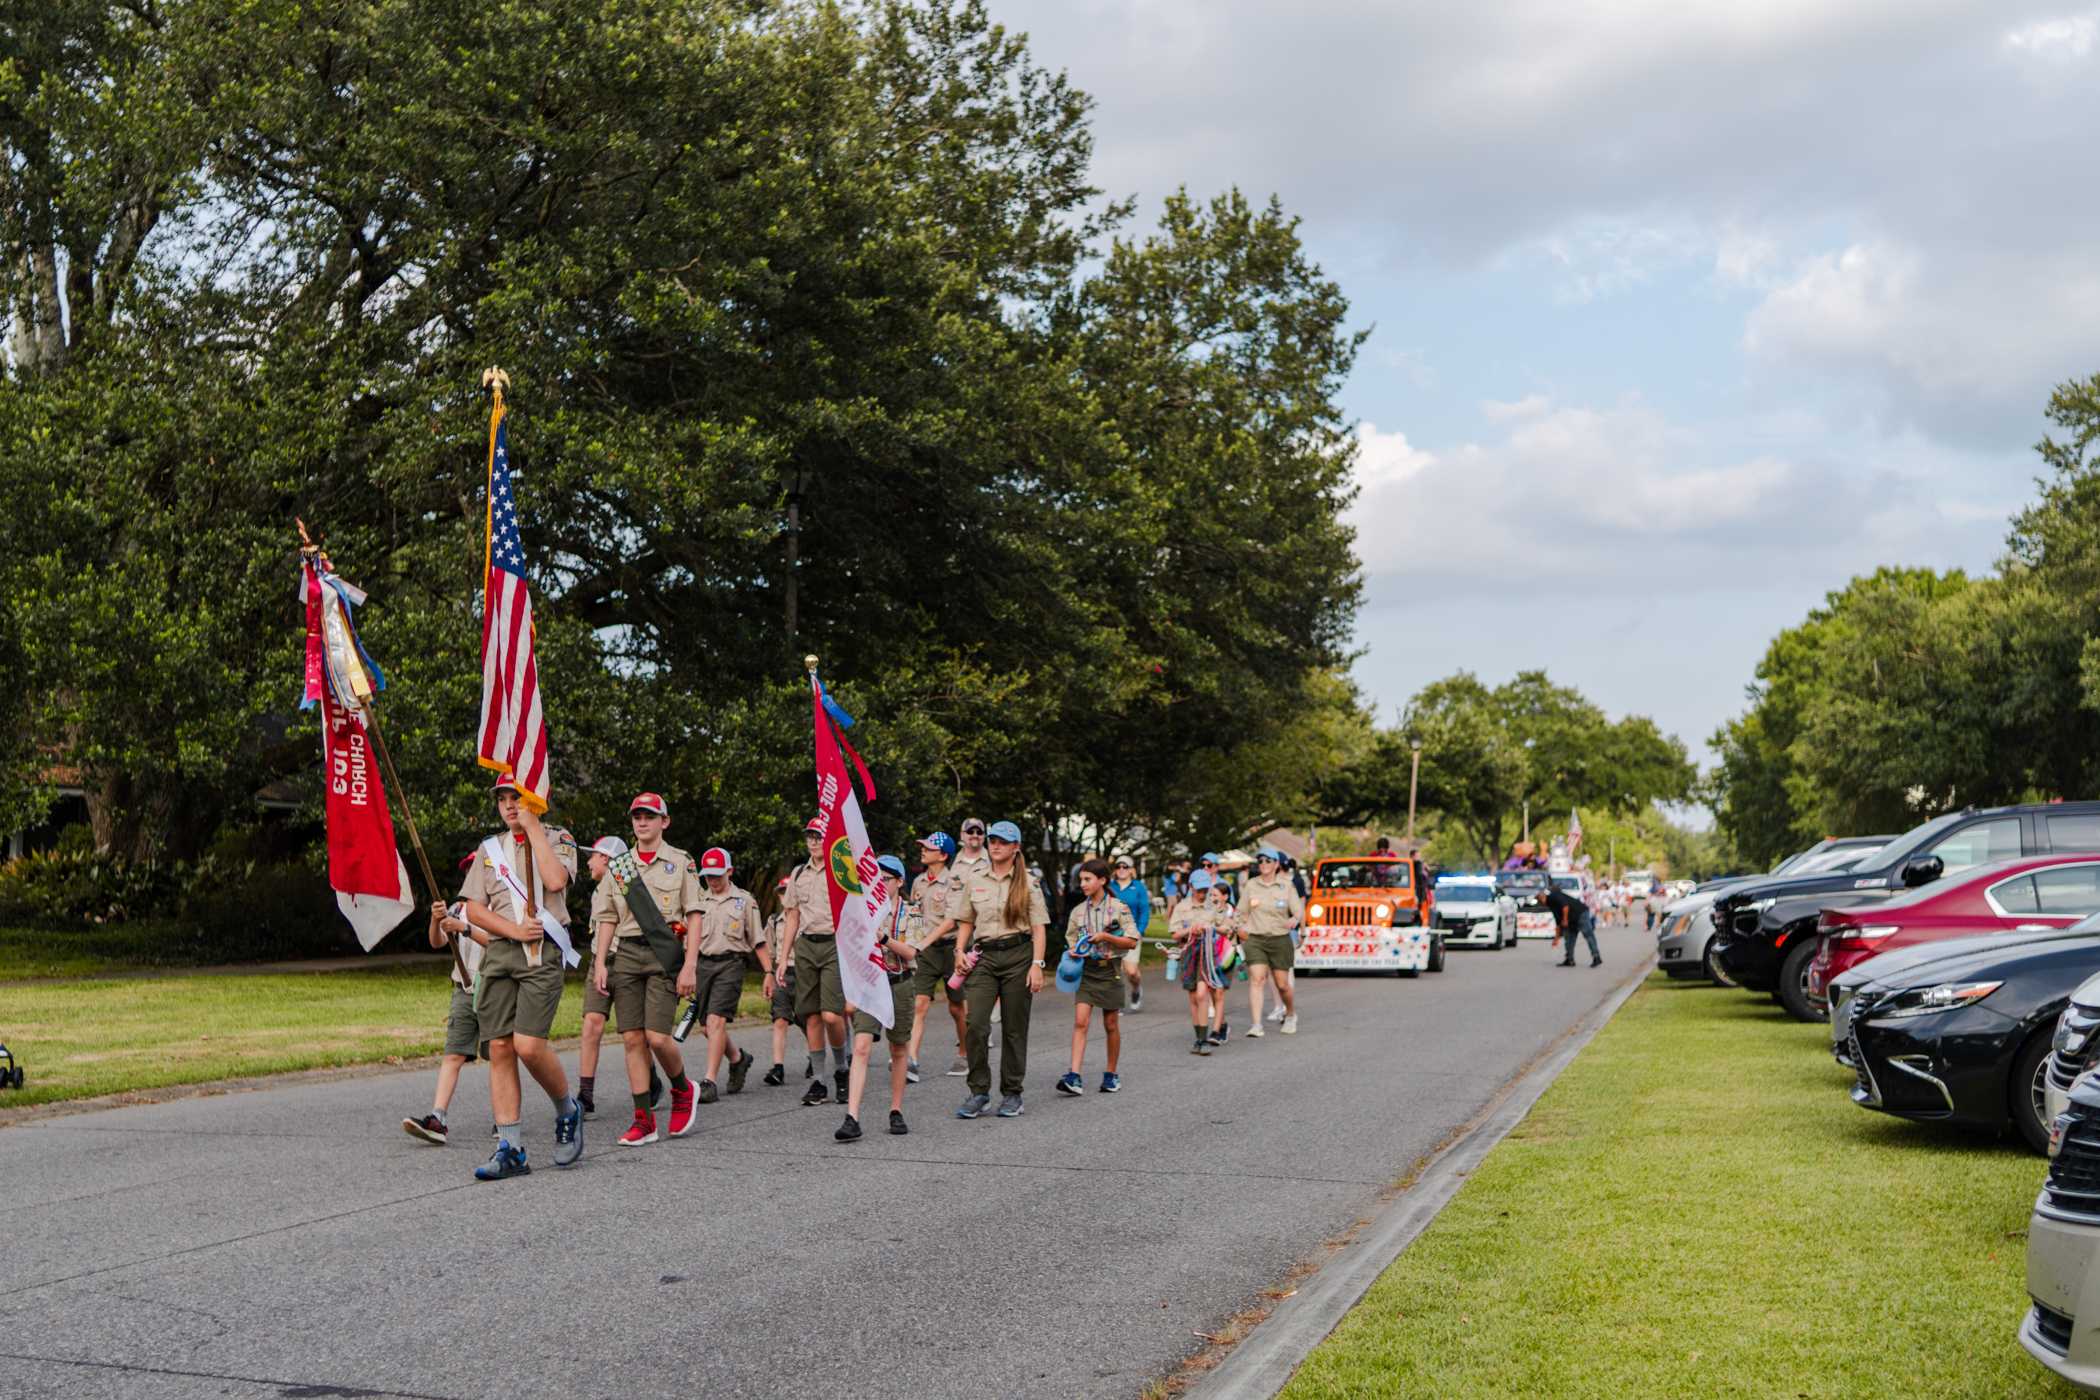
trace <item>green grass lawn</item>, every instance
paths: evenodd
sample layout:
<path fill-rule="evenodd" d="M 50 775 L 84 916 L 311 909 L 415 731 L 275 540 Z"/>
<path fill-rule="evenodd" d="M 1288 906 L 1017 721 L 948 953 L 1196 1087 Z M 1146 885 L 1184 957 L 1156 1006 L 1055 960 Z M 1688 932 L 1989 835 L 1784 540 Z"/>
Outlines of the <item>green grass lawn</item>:
<path fill-rule="evenodd" d="M 1792 1023 L 1768 1000 L 1700 984 L 1670 984 L 1658 974 L 1627 1003 L 1298 1372 L 1283 1394 L 1290 1400 L 1322 1396 L 2059 1396 L 2073 1393 L 2025 1355 L 2014 1336 L 2024 1309 L 2024 1233 L 2045 1164 L 2014 1145 L 1871 1114 L 1848 1101 L 1849 1075 L 1829 1058 L 1827 1028 Z"/>
<path fill-rule="evenodd" d="M 442 962 L 434 958 L 427 967 L 382 967 L 365 970 L 235 976 L 203 974 L 61 982 L 0 983 L 0 1038 L 27 1069 L 25 1089 L 0 1093 L 0 1108 L 292 1070 L 345 1066 L 440 1052 L 450 989 Z M 555 1027 L 558 1038 L 579 1034 L 583 995 L 581 974 L 572 972 Z M 748 1016 L 767 1014 L 756 976 L 747 981 L 739 1013 Z"/>

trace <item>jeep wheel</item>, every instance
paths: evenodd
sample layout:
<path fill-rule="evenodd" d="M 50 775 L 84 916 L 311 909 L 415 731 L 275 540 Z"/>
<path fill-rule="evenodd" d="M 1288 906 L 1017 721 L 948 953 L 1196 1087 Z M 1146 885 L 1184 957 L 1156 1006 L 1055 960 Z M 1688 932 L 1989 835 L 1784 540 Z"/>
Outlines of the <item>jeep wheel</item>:
<path fill-rule="evenodd" d="M 2032 1035 L 2013 1064 L 2008 1085 L 2008 1107 L 2013 1126 L 2027 1146 L 2037 1154 L 2047 1155 L 2049 1128 L 2046 1104 L 2046 1075 L 2052 1040 L 2050 1029 L 2046 1028 Z"/>
<path fill-rule="evenodd" d="M 1445 970 L 1446 952 L 1446 945 L 1441 937 L 1433 936 L 1426 970 L 1433 973 L 1440 973 Z"/>
<path fill-rule="evenodd" d="M 1808 990 L 1810 967 L 1817 950 L 1817 939 L 1803 936 L 1785 955 L 1781 964 L 1776 996 L 1789 1015 L 1798 1021 L 1816 1023 L 1827 1020 L 1827 1011 L 1819 1013 L 1809 999 Z"/>

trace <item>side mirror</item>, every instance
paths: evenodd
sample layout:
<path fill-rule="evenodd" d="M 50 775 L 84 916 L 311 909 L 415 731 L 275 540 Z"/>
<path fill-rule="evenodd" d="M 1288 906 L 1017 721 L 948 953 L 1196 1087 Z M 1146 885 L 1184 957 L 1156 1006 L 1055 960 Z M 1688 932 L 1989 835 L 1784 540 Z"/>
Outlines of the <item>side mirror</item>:
<path fill-rule="evenodd" d="M 1906 863 L 1901 872 L 1901 881 L 1905 888 L 1917 888 L 1931 883 L 1942 877 L 1945 868 L 1944 860 L 1935 854 L 1914 859 Z"/>

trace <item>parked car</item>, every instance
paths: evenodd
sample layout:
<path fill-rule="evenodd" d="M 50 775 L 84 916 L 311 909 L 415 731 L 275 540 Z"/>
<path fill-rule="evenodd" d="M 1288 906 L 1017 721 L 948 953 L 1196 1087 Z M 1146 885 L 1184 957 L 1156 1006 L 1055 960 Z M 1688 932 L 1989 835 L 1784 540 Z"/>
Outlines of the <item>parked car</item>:
<path fill-rule="evenodd" d="M 1517 902 L 1500 888 L 1492 874 L 1441 876 L 1435 881 L 1435 919 L 1447 946 L 1481 946 L 1496 950 L 1515 945 L 1517 938 Z"/>
<path fill-rule="evenodd" d="M 2045 1112 L 2052 1121 L 2066 1110 L 2070 1091 L 2076 1080 L 2100 1065 L 2100 975 L 2075 989 L 2057 1024 L 2045 1084 Z"/>
<path fill-rule="evenodd" d="M 2100 1317 L 2100 1271 L 2093 1266 L 2100 1257 L 2100 1083 L 2086 1079 L 2070 1092 L 2060 1113 L 2052 1118 L 2048 1148 L 2050 1165 L 2027 1231 L 2026 1288 L 2032 1304 L 2017 1330 L 2020 1344 L 2046 1368 L 2087 1394 L 2100 1394 L 2100 1327 L 2077 1327 L 2078 1319 Z"/>
<path fill-rule="evenodd" d="M 1732 977 L 1751 990 L 1772 993 L 1797 1019 L 1822 1020 L 1822 1013 L 1807 1000 L 1808 967 L 1816 951 L 1815 931 L 1824 909 L 1884 898 L 1892 892 L 1921 886 L 1992 861 L 2038 855 L 2100 852 L 2100 802 L 2084 801 L 1965 810 L 1936 817 L 1882 847 L 1875 856 L 1846 871 L 1791 875 L 1747 883 L 1725 892 L 1712 912 L 1719 943 L 1716 955 Z"/>
<path fill-rule="evenodd" d="M 1552 883 L 1545 871 L 1536 869 L 1500 871 L 1495 877 L 1498 890 L 1512 898 L 1517 907 L 1517 932 L 1519 938 L 1551 938 L 1555 931 L 1555 919 L 1544 899 Z"/>
<path fill-rule="evenodd" d="M 1879 954 L 1922 943 L 1987 932 L 2031 932 L 2066 928 L 2100 909 L 2100 855 L 2085 857 L 2029 857 L 1989 863 L 1927 885 L 1847 907 L 1826 909 L 1819 920 L 1817 950 L 1809 965 L 1806 994 L 1810 1007 L 1827 1015 L 1827 984 L 1832 977 Z"/>
<path fill-rule="evenodd" d="M 1878 850 L 1887 837 L 1830 838 L 1781 862 L 1769 875 L 1739 875 L 1705 883 L 1664 910 L 1657 929 L 1658 961 L 1665 974 L 1681 980 L 1704 977 L 1726 986 L 1736 985 L 1713 952 L 1714 926 L 1710 910 L 1722 892 L 1746 881 L 1765 879 L 1773 875 L 1847 870 Z"/>
<path fill-rule="evenodd" d="M 2100 970 L 2100 916 L 2080 921 L 2072 930 L 1990 935 L 1891 954 L 1892 968 L 1872 959 L 1845 976 L 1866 975 L 1835 1012 L 1844 1033 L 1841 1057 L 1856 1073 L 1851 1098 L 1863 1107 L 1911 1119 L 1940 1121 L 1995 1132 L 2011 1127 L 2035 1152 L 2045 1151 L 2049 1133 L 2044 1084 L 2056 1023 L 2076 987 Z"/>

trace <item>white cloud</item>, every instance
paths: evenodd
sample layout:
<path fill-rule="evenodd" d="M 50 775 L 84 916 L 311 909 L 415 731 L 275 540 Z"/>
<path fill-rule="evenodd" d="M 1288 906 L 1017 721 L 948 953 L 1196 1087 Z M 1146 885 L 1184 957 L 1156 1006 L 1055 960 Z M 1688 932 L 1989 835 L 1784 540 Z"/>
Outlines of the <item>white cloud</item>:
<path fill-rule="evenodd" d="M 1549 397 L 1542 393 L 1533 393 L 1513 401 L 1484 400 L 1481 405 L 1483 415 L 1493 421 L 1504 421 L 1533 418 L 1547 411 L 1551 405 Z"/>
<path fill-rule="evenodd" d="M 2100 16 L 2090 12 L 2035 21 L 2007 32 L 2002 43 L 2008 50 L 2056 62 L 2073 62 L 2084 59 L 2092 52 L 2096 38 L 2100 38 Z"/>
<path fill-rule="evenodd" d="M 1383 433 L 1371 422 L 1362 422 L 1357 429 L 1358 452 L 1357 465 L 1358 485 L 1366 491 L 1399 484 L 1416 475 L 1432 462 L 1431 455 L 1413 447 L 1403 432 Z"/>

